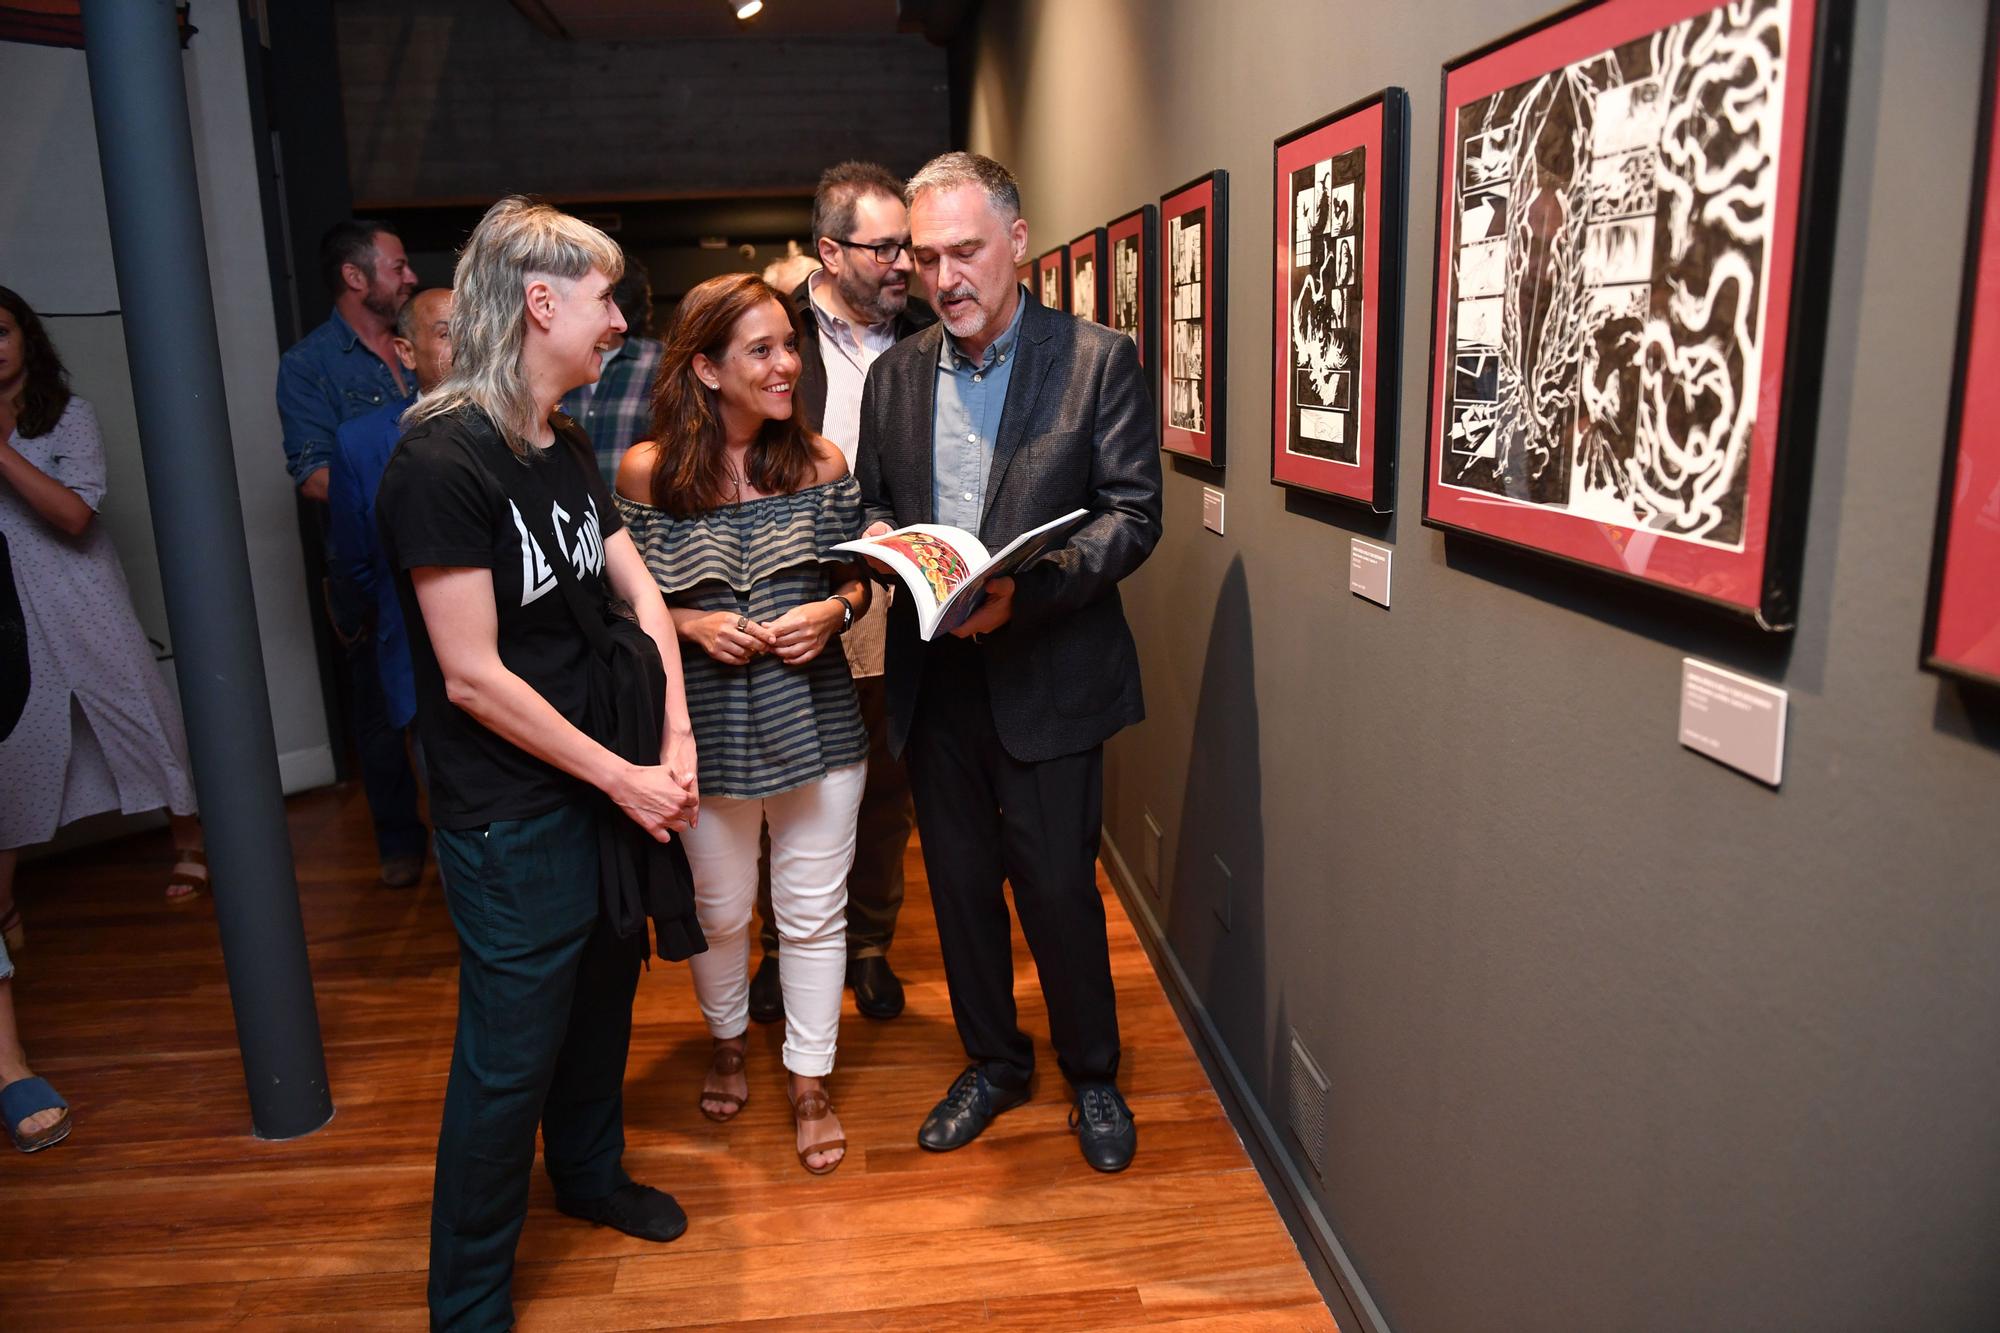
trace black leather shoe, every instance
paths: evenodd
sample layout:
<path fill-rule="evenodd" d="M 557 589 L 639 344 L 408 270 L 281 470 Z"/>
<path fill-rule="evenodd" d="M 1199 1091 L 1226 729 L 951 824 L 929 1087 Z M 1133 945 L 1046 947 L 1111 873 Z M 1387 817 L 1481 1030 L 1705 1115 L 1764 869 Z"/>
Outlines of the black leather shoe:
<path fill-rule="evenodd" d="M 1078 1087 L 1078 1098 L 1070 1117 L 1070 1128 L 1077 1133 L 1084 1161 L 1099 1172 L 1116 1173 L 1128 1167 L 1136 1150 L 1136 1123 L 1116 1086 L 1109 1083 L 1089 1083 Z"/>
<path fill-rule="evenodd" d="M 904 1010 L 905 992 L 901 982 L 894 973 L 885 956 L 875 955 L 850 960 L 847 966 L 846 982 L 854 993 L 857 1010 L 865 1017 L 882 1020 L 895 1018 Z"/>
<path fill-rule="evenodd" d="M 609 1227 L 637 1238 L 657 1242 L 671 1241 L 683 1234 L 689 1224 L 685 1213 L 671 1196 L 659 1190 L 628 1180 L 606 1197 L 594 1200 L 570 1200 L 557 1196 L 556 1207 L 564 1214 Z"/>
<path fill-rule="evenodd" d="M 988 1080 L 978 1065 L 968 1067 L 954 1082 L 946 1096 L 927 1116 L 918 1133 L 919 1147 L 936 1152 L 950 1151 L 965 1146 L 978 1136 L 996 1116 L 1026 1101 L 1027 1089 L 1010 1090 L 997 1087 Z"/>
<path fill-rule="evenodd" d="M 763 957 L 750 985 L 749 998 L 749 1015 L 755 1022 L 766 1024 L 783 1021 L 784 1007 L 778 956 L 774 953 L 767 953 Z"/>

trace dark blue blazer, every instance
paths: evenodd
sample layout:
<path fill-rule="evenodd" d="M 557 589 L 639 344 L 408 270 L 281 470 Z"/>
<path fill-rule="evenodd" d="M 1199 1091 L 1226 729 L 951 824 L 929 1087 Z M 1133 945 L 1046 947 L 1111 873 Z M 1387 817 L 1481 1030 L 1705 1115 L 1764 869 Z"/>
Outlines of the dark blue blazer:
<path fill-rule="evenodd" d="M 386 466 L 401 437 L 400 417 L 409 404 L 395 402 L 339 425 L 329 481 L 328 563 L 335 616 L 350 627 L 364 623 L 372 610 L 378 667 L 391 726 L 407 727 L 415 713 L 413 673 L 405 627 L 392 576 L 377 533 L 373 506 Z"/>

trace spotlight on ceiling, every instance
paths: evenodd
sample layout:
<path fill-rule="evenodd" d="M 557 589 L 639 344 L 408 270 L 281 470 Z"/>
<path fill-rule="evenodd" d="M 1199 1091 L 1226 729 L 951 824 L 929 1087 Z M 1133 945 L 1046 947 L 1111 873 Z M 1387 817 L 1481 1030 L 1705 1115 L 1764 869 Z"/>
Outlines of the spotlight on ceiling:
<path fill-rule="evenodd" d="M 747 23 L 756 18 L 765 10 L 765 0 L 724 0 L 738 22 Z"/>

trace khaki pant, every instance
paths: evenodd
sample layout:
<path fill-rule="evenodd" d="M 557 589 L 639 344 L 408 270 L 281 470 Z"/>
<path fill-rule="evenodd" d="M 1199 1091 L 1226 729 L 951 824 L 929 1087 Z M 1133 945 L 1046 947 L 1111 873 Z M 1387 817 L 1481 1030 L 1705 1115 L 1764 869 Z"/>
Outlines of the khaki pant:
<path fill-rule="evenodd" d="M 914 824 L 906 765 L 891 755 L 888 748 L 885 677 L 875 676 L 854 681 L 869 742 L 866 783 L 859 808 L 854 862 L 849 876 L 846 914 L 848 958 L 887 955 L 905 892 L 904 855 Z M 767 833 L 760 859 L 757 904 L 762 950 L 767 955 L 780 951 L 771 903 Z"/>

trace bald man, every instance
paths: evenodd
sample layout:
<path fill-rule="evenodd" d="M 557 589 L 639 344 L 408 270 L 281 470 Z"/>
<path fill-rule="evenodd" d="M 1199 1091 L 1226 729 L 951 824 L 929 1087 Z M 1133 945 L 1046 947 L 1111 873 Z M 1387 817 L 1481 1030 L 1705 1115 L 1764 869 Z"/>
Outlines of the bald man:
<path fill-rule="evenodd" d="M 374 499 L 389 458 L 402 434 L 401 417 L 410 404 L 398 400 L 338 426 L 329 480 L 329 601 L 340 637 L 351 646 L 372 635 L 387 723 L 399 739 L 415 715 L 415 693 L 408 644 L 393 582 L 382 551 L 374 517 Z M 414 376 L 419 393 L 429 392 L 451 368 L 450 319 L 453 293 L 447 287 L 422 290 L 403 306 L 396 319 L 393 348 L 404 371 Z M 422 855 L 384 862 L 383 881 L 393 887 L 409 887 L 422 876 Z"/>

